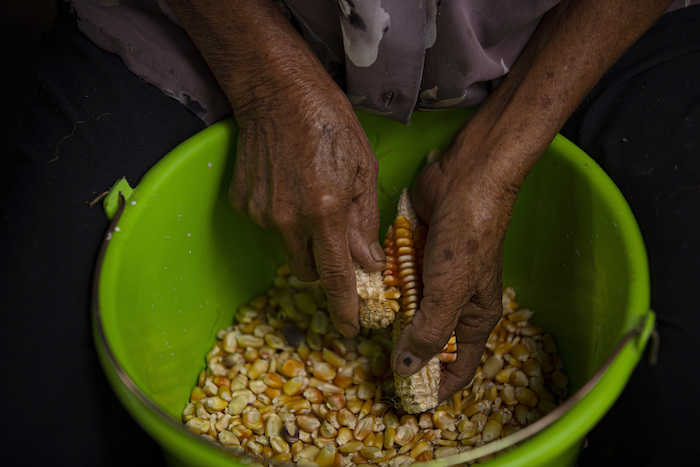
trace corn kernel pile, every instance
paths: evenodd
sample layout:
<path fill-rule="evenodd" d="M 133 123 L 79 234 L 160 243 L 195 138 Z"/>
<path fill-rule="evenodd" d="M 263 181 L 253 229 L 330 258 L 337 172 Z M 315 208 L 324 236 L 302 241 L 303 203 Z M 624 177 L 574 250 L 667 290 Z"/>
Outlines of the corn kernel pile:
<path fill-rule="evenodd" d="M 397 466 L 454 455 L 508 435 L 533 422 L 552 410 L 567 396 L 568 380 L 553 337 L 529 323 L 531 311 L 517 308 L 514 291 L 508 288 L 503 294 L 503 316 L 491 334 L 479 368 L 470 384 L 430 412 L 413 415 L 399 413 L 393 393 L 394 378 L 388 361 L 392 345 L 390 329 L 364 330 L 353 339 L 344 338 L 334 327 L 327 312 L 324 292 L 319 284 L 298 281 L 285 265 L 279 268 L 272 288 L 238 309 L 235 315 L 236 324 L 219 331 L 216 341 L 206 357 L 206 369 L 201 372 L 181 417 L 189 430 L 237 454 L 251 453 L 263 464 L 295 463 L 300 466 L 338 467 L 365 464 Z"/>

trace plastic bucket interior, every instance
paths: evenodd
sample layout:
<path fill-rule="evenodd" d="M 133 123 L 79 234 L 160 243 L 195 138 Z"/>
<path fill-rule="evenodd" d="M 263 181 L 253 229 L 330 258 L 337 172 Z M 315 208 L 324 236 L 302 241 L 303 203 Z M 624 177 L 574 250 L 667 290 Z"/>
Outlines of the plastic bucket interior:
<path fill-rule="evenodd" d="M 235 308 L 270 286 L 276 268 L 283 259 L 277 235 L 234 213 L 227 199 L 237 128 L 232 118 L 210 127 L 181 144 L 151 169 L 134 189 L 106 237 L 96 271 L 93 323 L 95 342 L 108 380 L 127 410 L 162 447 L 172 465 L 235 465 L 236 461 L 210 443 L 187 431 L 179 419 L 217 331 L 231 324 Z M 642 353 L 654 318 L 649 308 L 649 281 L 646 255 L 640 232 L 626 201 L 600 167 L 565 138 L 558 136 L 527 178 L 516 203 L 506 240 L 504 264 L 504 285 L 516 288 L 519 303 L 535 311 L 532 321 L 555 335 L 575 392 L 601 367 L 626 332 L 644 321 L 645 332 L 627 343 L 592 391 L 549 428 L 489 462 L 493 465 L 554 466 L 575 465 L 585 436 L 617 399 Z M 455 133 L 470 115 L 470 110 L 453 110 L 429 113 L 415 113 L 409 127 L 369 114 L 358 114 L 380 164 L 378 191 L 384 229 L 393 216 L 400 189 L 411 185 L 431 148 L 446 148 Z"/>

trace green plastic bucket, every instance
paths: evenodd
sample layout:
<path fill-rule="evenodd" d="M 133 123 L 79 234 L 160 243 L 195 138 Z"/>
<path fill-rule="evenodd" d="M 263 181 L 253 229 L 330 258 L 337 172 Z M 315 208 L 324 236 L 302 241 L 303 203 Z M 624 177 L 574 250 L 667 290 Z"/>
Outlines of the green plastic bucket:
<path fill-rule="evenodd" d="M 93 325 L 96 344 L 107 378 L 127 410 L 161 446 L 172 465 L 234 466 L 237 462 L 211 444 L 185 430 L 179 418 L 217 331 L 231 324 L 235 308 L 270 286 L 276 268 L 283 259 L 277 236 L 237 214 L 229 207 L 227 192 L 231 174 L 237 129 L 232 119 L 214 125 L 183 143 L 152 168 L 129 196 L 106 237 L 96 274 Z M 559 135 L 527 178 L 515 206 L 505 248 L 504 284 L 516 288 L 519 303 L 536 311 L 532 321 L 556 335 L 575 392 L 600 369 L 628 331 L 641 325 L 643 331 L 623 345 L 592 390 L 551 426 L 489 462 L 494 466 L 574 466 L 586 435 L 617 399 L 642 353 L 655 319 L 649 308 L 649 281 L 646 254 L 637 224 L 622 195 L 600 168 L 574 145 Z M 467 109 L 414 114 L 409 127 L 369 114 L 358 114 L 380 163 L 378 187 L 383 226 L 392 218 L 400 189 L 411 184 L 423 165 L 426 153 L 436 146 L 444 149 L 471 113 Z"/>

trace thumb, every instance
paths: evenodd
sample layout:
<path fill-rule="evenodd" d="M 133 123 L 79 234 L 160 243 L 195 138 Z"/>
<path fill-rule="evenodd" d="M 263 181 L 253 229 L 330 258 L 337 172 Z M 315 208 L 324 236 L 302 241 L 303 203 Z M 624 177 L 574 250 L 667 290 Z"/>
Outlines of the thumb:
<path fill-rule="evenodd" d="M 470 275 L 454 273 L 460 269 L 452 263 L 463 255 L 451 253 L 459 251 L 459 244 L 450 230 L 444 236 L 438 221 L 429 227 L 424 252 L 422 273 L 423 289 L 419 307 L 410 321 L 399 334 L 395 342 L 391 358 L 392 367 L 397 374 L 404 377 L 409 376 L 419 370 L 433 357 L 440 352 L 451 336 L 457 325 L 462 310 L 471 297 L 472 284 Z"/>

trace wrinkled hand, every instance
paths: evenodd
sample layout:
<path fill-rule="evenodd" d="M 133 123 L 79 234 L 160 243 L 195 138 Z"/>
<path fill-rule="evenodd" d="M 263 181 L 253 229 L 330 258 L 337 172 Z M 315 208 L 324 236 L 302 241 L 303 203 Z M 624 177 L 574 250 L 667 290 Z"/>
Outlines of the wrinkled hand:
<path fill-rule="evenodd" d="M 419 310 L 397 340 L 392 355 L 392 366 L 401 376 L 407 376 L 418 370 L 440 351 L 455 330 L 457 340 L 457 360 L 447 365 L 443 373 L 439 395 L 440 401 L 466 385 L 471 379 L 478 365 L 487 339 L 501 315 L 503 242 L 515 196 L 512 190 L 497 185 L 477 157 L 465 163 L 464 150 L 452 146 L 441 160 L 427 166 L 417 179 L 413 194 L 413 202 L 420 217 L 429 224 L 424 260 L 424 297 Z M 457 160 L 460 151 L 462 157 Z"/>
<path fill-rule="evenodd" d="M 385 263 L 384 251 L 378 241 L 379 215 L 376 195 L 377 161 L 346 96 L 329 75 L 313 50 L 272 0 L 231 0 L 207 1 L 167 0 L 207 63 L 230 104 L 239 127 L 234 173 L 229 192 L 232 207 L 260 225 L 275 230 L 281 237 L 282 245 L 292 271 L 299 279 L 309 281 L 319 278 L 326 290 L 329 310 L 336 326 L 345 336 L 353 336 L 359 328 L 355 278 L 352 260 L 371 270 L 381 270 Z"/>
<path fill-rule="evenodd" d="M 360 124 L 345 96 L 332 83 L 326 88 L 321 87 L 310 92 L 294 89 L 279 89 L 274 92 L 274 107 L 268 102 L 258 112 L 254 108 L 237 117 L 240 128 L 234 174 L 229 193 L 232 206 L 261 226 L 271 228 L 281 236 L 282 246 L 292 271 L 300 280 L 311 281 L 319 278 L 327 292 L 329 311 L 339 331 L 347 336 L 354 336 L 359 329 L 353 258 L 364 267 L 375 270 L 383 268 L 385 257 L 377 236 L 380 222 L 376 193 L 378 164 Z"/>

